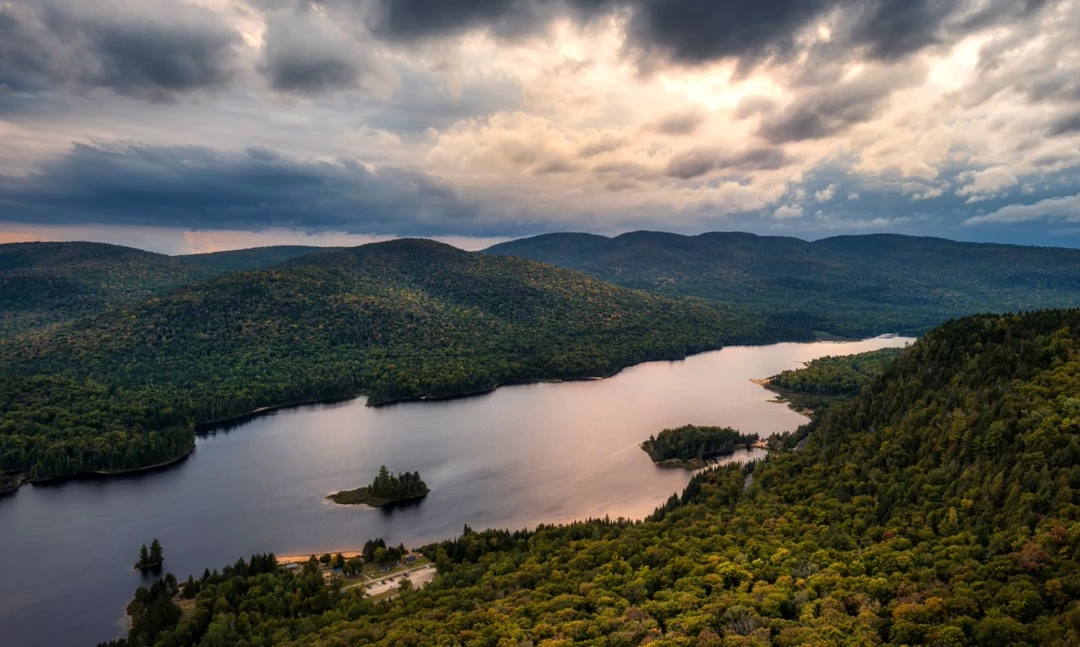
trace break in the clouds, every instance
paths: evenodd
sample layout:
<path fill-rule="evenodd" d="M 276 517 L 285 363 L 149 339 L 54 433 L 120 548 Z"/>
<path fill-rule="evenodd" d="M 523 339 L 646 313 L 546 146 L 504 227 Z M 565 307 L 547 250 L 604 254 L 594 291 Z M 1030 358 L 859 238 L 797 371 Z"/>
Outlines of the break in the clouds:
<path fill-rule="evenodd" d="M 675 230 L 743 229 L 814 237 L 846 232 L 889 231 L 1022 242 L 1080 244 L 1075 221 L 1080 182 L 1080 0 L 142 0 L 0 0 L 0 221 L 76 226 L 324 232 L 389 235 L 520 235 L 557 230 L 613 232 L 642 228 Z"/>

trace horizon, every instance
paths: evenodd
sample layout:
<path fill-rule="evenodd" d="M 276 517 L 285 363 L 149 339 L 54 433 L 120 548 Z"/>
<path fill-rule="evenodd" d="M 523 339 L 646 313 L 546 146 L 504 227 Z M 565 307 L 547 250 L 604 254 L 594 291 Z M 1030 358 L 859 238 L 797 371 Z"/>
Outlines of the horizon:
<path fill-rule="evenodd" d="M 0 240 L 88 238 L 157 249 L 207 250 L 297 240 L 352 241 L 411 236 L 454 239 L 464 246 L 567 230 L 609 235 L 642 229 L 689 233 L 727 229 L 811 239 L 857 233 L 899 233 L 969 241 L 1080 247 L 1080 44 L 1071 25 L 1080 24 L 1080 0 L 1014 3 L 1001 0 L 771 3 L 763 16 L 760 2 L 692 0 L 493 0 L 486 3 L 420 0 L 105 0 L 8 0 L 0 9 Z"/>
<path fill-rule="evenodd" d="M 845 233 L 814 237 L 785 234 L 758 233 L 740 230 L 713 230 L 696 233 L 683 233 L 651 229 L 637 229 L 609 235 L 583 231 L 570 231 L 548 232 L 515 238 L 485 238 L 418 236 L 372 236 L 358 235 L 329 237 L 330 242 L 321 245 L 319 241 L 329 239 L 312 236 L 307 238 L 287 237 L 278 242 L 270 241 L 263 244 L 255 237 L 230 238 L 209 248 L 205 240 L 201 241 L 198 248 L 178 249 L 172 245 L 164 247 L 138 242 L 117 242 L 112 240 L 27 238 L 23 240 L 7 240 L 0 237 L 0 248 L 9 244 L 36 243 L 84 243 L 113 245 L 171 256 L 195 255 L 273 247 L 350 248 L 372 244 L 412 239 L 429 240 L 446 244 L 468 252 L 484 251 L 497 245 L 546 236 L 573 235 L 588 235 L 612 240 L 625 236 L 636 234 L 665 234 L 688 238 L 694 238 L 714 234 L 745 234 L 760 237 L 791 238 L 809 243 L 840 237 L 901 236 L 908 238 L 922 238 L 977 245 L 1006 245 L 1055 249 L 1080 249 L 1080 246 L 1006 242 L 990 240 L 961 240 L 943 236 L 879 232 L 849 234 Z M 253 244 L 242 244 L 243 240 L 250 240 Z"/>

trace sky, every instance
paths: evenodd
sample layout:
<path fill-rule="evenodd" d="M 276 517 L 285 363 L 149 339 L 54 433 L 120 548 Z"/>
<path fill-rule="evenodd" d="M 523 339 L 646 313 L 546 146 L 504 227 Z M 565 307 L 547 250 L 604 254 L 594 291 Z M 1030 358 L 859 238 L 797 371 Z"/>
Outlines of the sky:
<path fill-rule="evenodd" d="M 256 0 L 0 0 L 0 240 L 99 240 L 176 253 L 273 244 L 355 244 L 401 236 L 435 237 L 473 250 L 502 240 L 555 231 L 586 231 L 608 235 L 643 229 L 695 233 L 732 230 L 815 239 L 834 235 L 886 232 L 1080 248 L 1080 0 Z"/>

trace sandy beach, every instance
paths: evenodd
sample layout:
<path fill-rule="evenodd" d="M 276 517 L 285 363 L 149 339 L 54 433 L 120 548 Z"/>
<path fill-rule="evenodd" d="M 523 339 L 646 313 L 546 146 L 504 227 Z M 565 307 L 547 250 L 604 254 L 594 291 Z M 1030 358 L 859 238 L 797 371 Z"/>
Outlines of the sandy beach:
<path fill-rule="evenodd" d="M 311 558 L 312 554 L 304 554 L 300 555 L 292 555 L 276 556 L 278 564 L 299 563 L 305 563 Z M 346 551 L 326 551 L 313 553 L 316 558 L 328 552 L 332 555 L 340 553 L 345 559 L 349 559 L 353 557 L 362 556 L 362 551 Z"/>

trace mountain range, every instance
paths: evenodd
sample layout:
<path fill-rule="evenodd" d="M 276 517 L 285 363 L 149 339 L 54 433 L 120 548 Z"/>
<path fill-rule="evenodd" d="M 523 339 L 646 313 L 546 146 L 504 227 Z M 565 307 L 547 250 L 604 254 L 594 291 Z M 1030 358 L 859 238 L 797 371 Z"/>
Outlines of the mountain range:
<path fill-rule="evenodd" d="M 1044 308 L 1068 307 L 1080 304 L 1080 250 L 1075 249 L 958 242 L 942 239 L 885 234 L 835 237 L 809 242 L 795 238 L 736 233 L 708 233 L 695 236 L 640 231 L 609 238 L 588 234 L 549 234 L 507 242 L 488 248 L 487 252 L 522 257 L 577 270 L 616 284 L 675 297 L 696 297 L 718 302 L 747 314 L 794 339 L 819 334 L 855 337 L 885 333 L 919 333 L 948 319 L 980 312 L 1013 312 Z"/>

